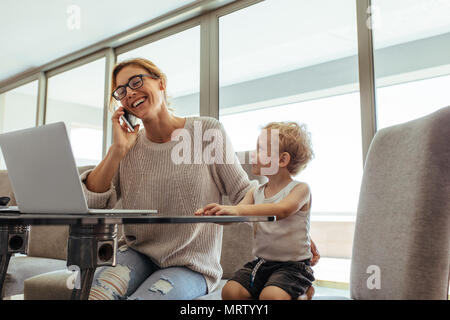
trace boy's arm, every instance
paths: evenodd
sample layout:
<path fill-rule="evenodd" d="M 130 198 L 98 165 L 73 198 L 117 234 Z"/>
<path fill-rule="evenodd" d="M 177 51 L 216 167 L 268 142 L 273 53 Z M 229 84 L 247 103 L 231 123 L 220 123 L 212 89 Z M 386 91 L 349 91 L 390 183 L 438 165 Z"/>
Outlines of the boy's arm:
<path fill-rule="evenodd" d="M 251 188 L 251 189 L 247 191 L 246 195 L 244 197 L 239 203 L 238 205 L 250 205 L 254 203 L 253 193 L 255 188 Z M 210 206 L 215 205 L 220 206 L 220 205 L 213 203 L 215 204 L 210 204 L 208 205 L 204 208 L 200 208 L 193 214 L 198 215 L 204 215 L 205 213 L 205 209 Z M 226 207 L 230 207 L 232 206 L 228 206 Z"/>
<path fill-rule="evenodd" d="M 297 211 L 310 201 L 310 191 L 308 185 L 305 183 L 300 183 L 294 187 L 286 198 L 277 203 L 255 204 L 257 205 L 252 204 L 242 203 L 244 200 L 237 206 L 222 206 L 214 203 L 207 205 L 204 209 L 206 215 L 239 215 L 252 216 L 250 215 L 270 216 L 275 215 L 278 221 L 285 218 Z"/>
<path fill-rule="evenodd" d="M 275 215 L 278 221 L 279 220 L 283 219 L 296 212 L 299 210 L 310 201 L 310 191 L 308 185 L 305 183 L 300 183 L 294 187 L 286 198 L 277 203 L 257 204 L 256 205 L 240 204 L 236 206 L 236 210 L 238 215 Z"/>
<path fill-rule="evenodd" d="M 253 187 L 248 191 L 243 199 L 239 202 L 238 206 L 241 205 L 253 205 L 254 203 L 254 199 L 253 195 L 255 188 Z"/>

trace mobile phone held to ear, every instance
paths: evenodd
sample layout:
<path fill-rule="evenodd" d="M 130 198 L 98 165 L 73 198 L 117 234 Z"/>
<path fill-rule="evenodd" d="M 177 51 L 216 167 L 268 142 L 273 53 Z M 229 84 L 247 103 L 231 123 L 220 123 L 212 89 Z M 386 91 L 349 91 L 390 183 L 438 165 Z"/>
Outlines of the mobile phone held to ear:
<path fill-rule="evenodd" d="M 132 132 L 134 132 L 134 126 L 136 126 L 137 122 L 137 117 L 136 117 L 127 111 L 128 110 L 123 109 L 124 113 L 125 114 L 121 116 L 122 121 L 124 122 L 131 131 Z"/>

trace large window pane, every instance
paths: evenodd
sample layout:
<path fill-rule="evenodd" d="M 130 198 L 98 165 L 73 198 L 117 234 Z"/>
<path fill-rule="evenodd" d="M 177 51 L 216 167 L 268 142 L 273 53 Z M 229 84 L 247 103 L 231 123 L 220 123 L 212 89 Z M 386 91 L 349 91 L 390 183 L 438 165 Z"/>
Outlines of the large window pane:
<path fill-rule="evenodd" d="M 450 0 L 372 0 L 373 8 L 373 16 L 374 58 L 377 89 L 377 121 L 378 129 L 415 119 L 435 111 L 450 104 L 450 96 L 447 91 L 450 86 L 450 15 Z"/>
<path fill-rule="evenodd" d="M 64 121 L 67 127 L 77 166 L 98 164 L 102 157 L 103 110 L 104 98 L 105 59 L 103 58 L 49 78 L 48 81 L 48 87 L 46 117 L 46 123 L 52 123 L 60 121 Z"/>
<path fill-rule="evenodd" d="M 362 170 L 361 130 L 357 56 L 356 8 L 354 0 L 336 1 L 329 0 L 311 1 L 285 0 L 268 0 L 220 18 L 220 119 L 227 131 L 236 150 L 253 150 L 261 127 L 272 121 L 295 121 L 306 124 L 311 134 L 315 157 L 305 170 L 295 178 L 309 183 L 314 199 L 312 209 L 313 214 L 356 214 Z"/>
<path fill-rule="evenodd" d="M 2 133 L 34 127 L 36 123 L 37 105 L 37 99 L 38 81 L 34 81 L 27 84 L 6 92 L 7 93 L 0 94 L 0 133 Z M 0 149 L 0 170 L 5 169 L 6 168 L 2 154 Z"/>
<path fill-rule="evenodd" d="M 167 90 L 170 106 L 178 116 L 194 116 L 199 115 L 200 68 L 200 27 L 198 26 L 151 43 L 136 49 L 127 52 L 118 56 L 118 62 L 131 58 L 144 58 L 150 60 L 166 74 L 167 78 Z"/>

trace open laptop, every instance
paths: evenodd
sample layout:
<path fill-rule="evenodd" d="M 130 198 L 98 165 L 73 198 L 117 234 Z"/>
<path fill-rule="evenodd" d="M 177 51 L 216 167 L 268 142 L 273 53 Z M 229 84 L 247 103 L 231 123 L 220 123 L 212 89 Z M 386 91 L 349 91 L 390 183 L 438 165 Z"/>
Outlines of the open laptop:
<path fill-rule="evenodd" d="M 156 214 L 156 210 L 89 209 L 85 198 L 69 139 L 67 130 L 63 121 L 33 128 L 0 134 L 0 144 L 6 164 L 11 185 L 18 205 L 16 209 L 21 213 L 58 214 L 113 214 L 117 213 Z"/>

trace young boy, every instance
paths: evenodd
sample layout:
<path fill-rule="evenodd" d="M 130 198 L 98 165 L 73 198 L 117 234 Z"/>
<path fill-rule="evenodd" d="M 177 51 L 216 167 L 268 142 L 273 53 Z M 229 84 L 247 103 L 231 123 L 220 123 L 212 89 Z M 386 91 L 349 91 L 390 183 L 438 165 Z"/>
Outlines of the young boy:
<path fill-rule="evenodd" d="M 311 299 L 314 292 L 312 285 L 314 278 L 310 263 L 312 257 L 311 248 L 311 242 L 309 234 L 311 202 L 311 194 L 307 183 L 297 181 L 292 178 L 304 169 L 313 156 L 309 135 L 303 127 L 294 122 L 272 122 L 265 126 L 258 139 L 256 161 L 252 161 L 252 172 L 257 175 L 264 175 L 268 178 L 268 182 L 251 189 L 237 206 L 227 206 L 214 203 L 206 205 L 203 209 L 196 211 L 195 215 L 276 215 L 276 222 L 268 222 L 254 223 L 254 237 L 253 254 L 257 259 L 246 264 L 227 282 L 222 291 L 223 300 L 263 299 Z"/>

